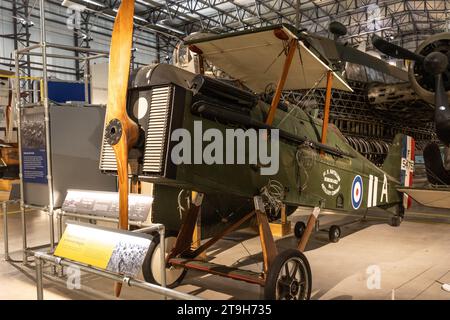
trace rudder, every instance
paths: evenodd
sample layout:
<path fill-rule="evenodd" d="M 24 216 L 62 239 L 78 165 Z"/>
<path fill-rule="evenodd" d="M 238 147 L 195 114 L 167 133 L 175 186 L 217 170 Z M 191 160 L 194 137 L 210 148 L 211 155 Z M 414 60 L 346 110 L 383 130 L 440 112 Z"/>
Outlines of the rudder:
<path fill-rule="evenodd" d="M 414 163 L 415 151 L 415 140 L 411 137 L 404 134 L 397 134 L 394 139 L 387 156 L 383 164 L 382 168 L 385 172 L 399 181 L 401 186 L 411 187 L 413 182 Z M 409 208 L 411 205 L 411 199 L 408 195 L 404 194 L 403 199 L 403 204 L 404 208 Z"/>

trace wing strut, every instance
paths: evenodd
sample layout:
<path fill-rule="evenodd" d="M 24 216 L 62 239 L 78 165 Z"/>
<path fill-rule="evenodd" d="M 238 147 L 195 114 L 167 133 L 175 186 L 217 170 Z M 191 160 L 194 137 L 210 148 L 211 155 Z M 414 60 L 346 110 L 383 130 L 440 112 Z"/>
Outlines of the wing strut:
<path fill-rule="evenodd" d="M 324 115 L 322 127 L 321 143 L 326 145 L 327 138 L 327 134 L 329 118 L 331 99 L 331 91 L 333 78 L 333 74 L 332 70 L 328 70 L 330 71 L 327 71 L 327 78 L 326 93 L 324 111 Z"/>
<path fill-rule="evenodd" d="M 280 100 L 282 91 L 284 87 L 286 79 L 287 78 L 291 63 L 293 59 L 294 54 L 297 48 L 297 39 L 291 39 L 289 43 L 289 47 L 288 52 L 283 68 L 282 73 L 277 85 L 276 91 L 272 100 L 271 106 L 266 120 L 266 125 L 271 125 L 274 119 L 276 109 Z"/>

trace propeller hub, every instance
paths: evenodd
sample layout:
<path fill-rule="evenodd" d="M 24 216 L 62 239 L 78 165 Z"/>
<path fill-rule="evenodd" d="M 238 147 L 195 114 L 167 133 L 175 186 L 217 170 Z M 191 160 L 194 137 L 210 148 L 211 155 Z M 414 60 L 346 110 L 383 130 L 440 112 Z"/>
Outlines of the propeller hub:
<path fill-rule="evenodd" d="M 448 61 L 447 56 L 440 52 L 436 51 L 432 52 L 425 57 L 424 61 L 424 65 L 425 71 L 426 71 L 434 75 L 437 75 L 442 73 L 446 71 L 448 66 Z"/>
<path fill-rule="evenodd" d="M 111 146 L 116 144 L 119 142 L 122 135 L 122 123 L 117 119 L 112 119 L 108 124 L 106 128 L 105 129 L 105 136 L 106 142 L 110 144 Z"/>

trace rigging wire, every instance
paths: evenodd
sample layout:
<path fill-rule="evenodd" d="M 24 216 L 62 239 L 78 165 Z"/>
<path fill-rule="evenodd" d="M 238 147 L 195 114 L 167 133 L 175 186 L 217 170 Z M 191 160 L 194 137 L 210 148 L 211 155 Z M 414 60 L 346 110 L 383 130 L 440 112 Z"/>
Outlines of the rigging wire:
<path fill-rule="evenodd" d="M 306 98 L 310 99 L 309 97 L 316 91 L 318 86 L 324 78 L 326 76 L 327 72 L 325 72 L 318 81 L 315 82 L 314 86 L 310 88 L 300 100 L 300 101 L 293 105 L 293 106 L 289 112 L 284 116 L 278 124 L 278 127 L 280 127 L 283 122 L 287 119 L 296 108 L 299 108 L 300 110 L 300 105 L 303 101 Z"/>

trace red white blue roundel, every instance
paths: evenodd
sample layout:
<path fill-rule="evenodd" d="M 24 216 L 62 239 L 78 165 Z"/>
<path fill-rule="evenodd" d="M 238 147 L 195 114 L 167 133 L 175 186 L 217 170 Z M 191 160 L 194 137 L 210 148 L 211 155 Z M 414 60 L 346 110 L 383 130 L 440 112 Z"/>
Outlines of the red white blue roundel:
<path fill-rule="evenodd" d="M 362 202 L 363 194 L 363 183 L 362 179 L 360 175 L 356 175 L 353 181 L 352 186 L 351 195 L 352 207 L 357 210 L 360 206 Z"/>

